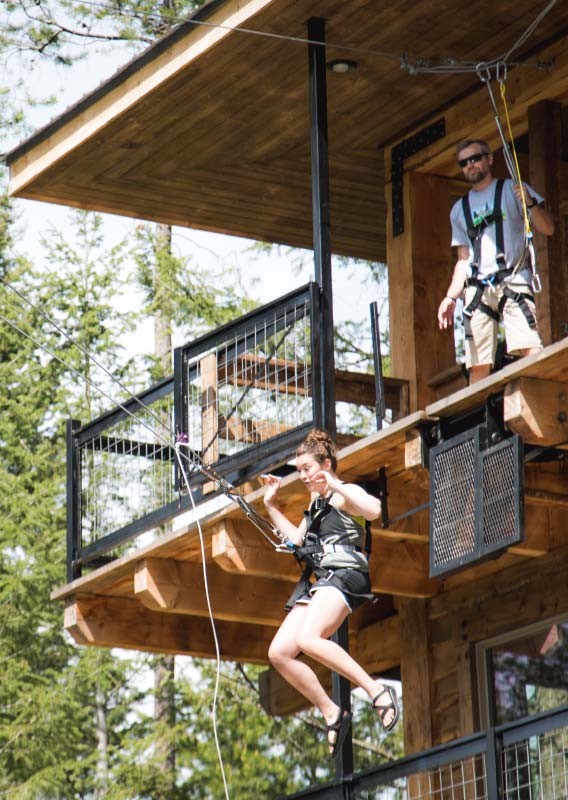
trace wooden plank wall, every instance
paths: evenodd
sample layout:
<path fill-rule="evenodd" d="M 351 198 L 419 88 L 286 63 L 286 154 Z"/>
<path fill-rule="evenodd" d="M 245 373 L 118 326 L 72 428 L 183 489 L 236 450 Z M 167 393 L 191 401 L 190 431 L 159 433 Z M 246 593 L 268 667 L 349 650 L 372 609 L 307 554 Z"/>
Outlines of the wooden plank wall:
<path fill-rule="evenodd" d="M 431 739 L 434 746 L 471 733 L 480 728 L 475 685 L 475 644 L 492 637 L 512 632 L 521 627 L 542 621 L 559 614 L 568 614 L 568 586 L 566 579 L 568 564 L 568 545 L 564 545 L 543 557 L 514 562 L 503 572 L 483 575 L 483 566 L 468 572 L 469 583 L 459 585 L 459 576 L 453 579 L 456 583 L 454 588 L 426 602 L 427 628 L 430 676 L 427 694 L 431 697 L 431 718 L 424 722 L 421 739 Z M 568 512 L 559 510 L 551 521 L 557 533 L 565 539 L 568 528 Z M 409 706 L 417 696 L 413 687 L 407 686 L 405 692 Z"/>

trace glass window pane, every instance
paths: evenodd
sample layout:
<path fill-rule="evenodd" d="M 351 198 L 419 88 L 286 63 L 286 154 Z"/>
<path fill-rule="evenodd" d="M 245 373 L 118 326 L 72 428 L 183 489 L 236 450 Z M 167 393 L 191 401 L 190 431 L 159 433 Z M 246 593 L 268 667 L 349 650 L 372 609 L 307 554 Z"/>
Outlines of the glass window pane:
<path fill-rule="evenodd" d="M 545 624 L 537 633 L 526 634 L 508 642 L 491 648 L 491 657 L 495 706 L 495 724 L 499 724 L 555 708 L 568 703 L 568 623 Z"/>

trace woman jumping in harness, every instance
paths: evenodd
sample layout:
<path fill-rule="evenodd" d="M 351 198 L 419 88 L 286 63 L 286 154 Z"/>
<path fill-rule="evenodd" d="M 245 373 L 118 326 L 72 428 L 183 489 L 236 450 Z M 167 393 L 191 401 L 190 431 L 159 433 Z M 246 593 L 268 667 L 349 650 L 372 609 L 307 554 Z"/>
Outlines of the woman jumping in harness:
<path fill-rule="evenodd" d="M 328 638 L 336 632 L 352 610 L 372 598 L 367 559 L 363 551 L 365 540 L 365 520 L 377 519 L 381 511 L 380 501 L 355 484 L 342 483 L 336 475 L 337 463 L 335 445 L 325 431 L 313 430 L 296 451 L 296 466 L 301 478 L 311 495 L 312 503 L 298 528 L 279 510 L 275 503 L 281 480 L 273 475 L 263 476 L 268 484 L 264 502 L 273 524 L 298 547 L 298 553 L 307 567 L 287 605 L 288 613 L 272 642 L 268 653 L 271 664 L 322 713 L 325 720 L 330 756 L 336 755 L 351 725 L 352 714 L 336 705 L 326 693 L 313 670 L 297 657 L 302 652 L 366 690 L 386 731 L 393 729 L 399 717 L 396 693 L 368 675 L 356 661 L 338 644 Z M 316 578 L 310 583 L 310 573 Z"/>

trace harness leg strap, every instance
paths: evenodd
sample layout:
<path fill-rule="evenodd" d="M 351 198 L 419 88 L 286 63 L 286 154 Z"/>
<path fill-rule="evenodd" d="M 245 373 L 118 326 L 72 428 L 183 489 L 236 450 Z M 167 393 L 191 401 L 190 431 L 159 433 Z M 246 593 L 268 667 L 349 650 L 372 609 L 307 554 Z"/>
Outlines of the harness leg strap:
<path fill-rule="evenodd" d="M 537 322 L 536 318 L 527 302 L 528 299 L 535 303 L 533 295 L 513 291 L 510 287 L 506 287 L 503 292 L 503 295 L 499 304 L 499 311 L 501 315 L 508 299 L 509 299 L 516 303 L 520 308 L 530 328 L 534 330 L 537 326 Z"/>

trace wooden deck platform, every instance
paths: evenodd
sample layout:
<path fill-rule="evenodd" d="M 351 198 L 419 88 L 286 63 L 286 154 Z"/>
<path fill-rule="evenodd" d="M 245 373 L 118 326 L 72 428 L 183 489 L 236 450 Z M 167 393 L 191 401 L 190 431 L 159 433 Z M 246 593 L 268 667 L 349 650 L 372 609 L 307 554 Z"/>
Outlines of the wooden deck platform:
<path fill-rule="evenodd" d="M 51 598 L 65 602 L 65 627 L 79 643 L 213 657 L 214 647 L 207 612 L 199 532 L 195 522 L 183 523 L 182 517 L 170 533 L 56 590 Z M 351 650 L 370 671 L 378 672 L 399 664 L 400 632 L 396 607 L 401 598 L 426 598 L 442 595 L 458 586 L 531 558 L 537 558 L 568 544 L 568 476 L 564 462 L 526 465 L 525 541 L 497 559 L 463 571 L 445 580 L 430 580 L 428 573 L 428 510 L 423 510 L 386 529 L 376 524 L 373 529 L 372 584 L 381 601 L 355 612 L 350 619 Z M 420 461 L 419 428 L 444 416 L 466 413 L 483 404 L 490 395 L 503 391 L 506 419 L 513 430 L 519 429 L 534 444 L 565 447 L 568 437 L 568 339 L 546 348 L 541 354 L 518 361 L 489 378 L 405 417 L 381 431 L 356 441 L 340 451 L 340 476 L 349 482 L 375 478 L 380 467 L 386 467 L 391 519 L 429 500 L 429 474 Z M 268 644 L 283 615 L 283 606 L 300 572 L 291 555 L 275 553 L 233 502 L 201 519 L 210 593 L 223 658 L 266 664 Z M 295 473 L 283 479 L 280 506 L 291 519 L 300 521 L 307 499 L 305 489 Z M 286 713 L 298 706 L 270 672 L 266 684 L 265 705 L 276 713 Z M 247 494 L 247 500 L 262 513 L 264 487 Z"/>

